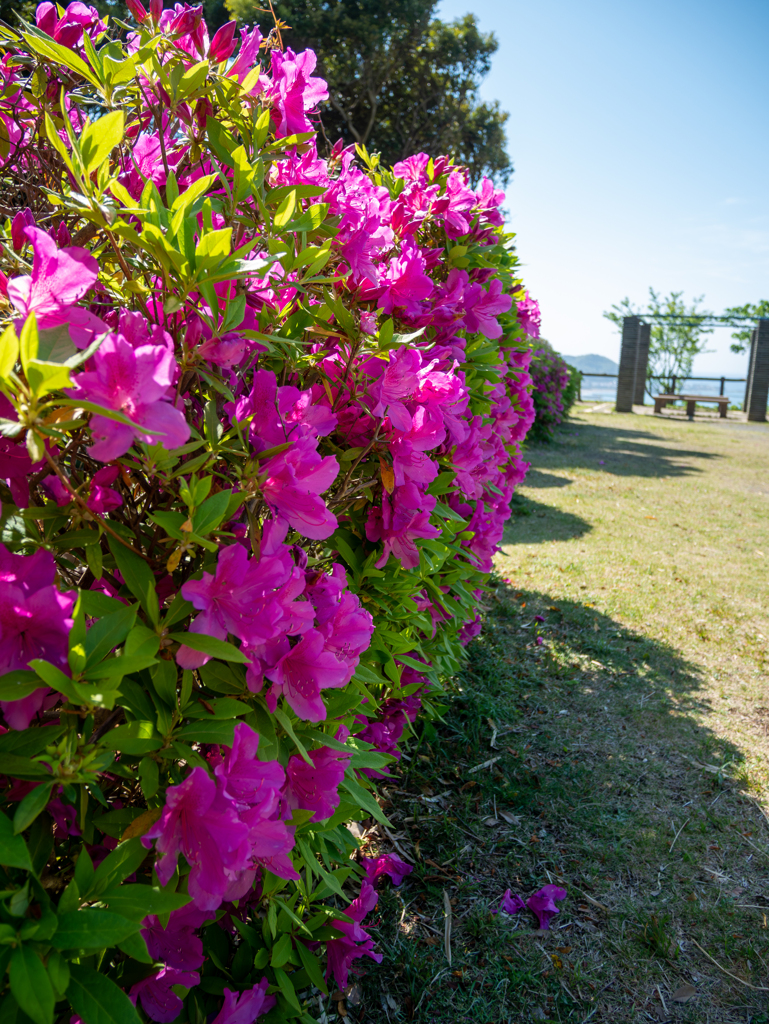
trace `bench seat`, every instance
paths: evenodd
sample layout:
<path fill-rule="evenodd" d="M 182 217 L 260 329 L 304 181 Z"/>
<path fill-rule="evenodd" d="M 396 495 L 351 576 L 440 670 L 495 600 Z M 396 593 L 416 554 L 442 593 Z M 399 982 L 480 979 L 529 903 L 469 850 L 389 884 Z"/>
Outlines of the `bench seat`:
<path fill-rule="evenodd" d="M 696 404 L 713 403 L 719 405 L 719 414 L 721 418 L 726 418 L 730 400 L 728 396 L 680 394 L 660 394 L 655 397 L 655 413 L 661 413 L 664 407 L 676 401 L 685 401 L 688 418 L 693 420 Z"/>

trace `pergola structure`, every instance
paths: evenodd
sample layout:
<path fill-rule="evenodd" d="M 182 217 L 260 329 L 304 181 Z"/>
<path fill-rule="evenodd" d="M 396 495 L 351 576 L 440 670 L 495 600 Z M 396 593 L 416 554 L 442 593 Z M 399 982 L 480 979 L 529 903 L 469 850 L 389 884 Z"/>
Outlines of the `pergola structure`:
<path fill-rule="evenodd" d="M 643 405 L 648 364 L 651 328 L 651 321 L 677 320 L 694 322 L 701 326 L 719 326 L 736 325 L 738 320 L 756 323 L 751 332 L 751 346 L 744 405 L 748 421 L 765 422 L 767 418 L 767 404 L 769 400 L 769 318 L 758 319 L 723 316 L 701 316 L 662 314 L 624 316 L 615 408 L 617 412 L 633 412 L 633 405 Z"/>

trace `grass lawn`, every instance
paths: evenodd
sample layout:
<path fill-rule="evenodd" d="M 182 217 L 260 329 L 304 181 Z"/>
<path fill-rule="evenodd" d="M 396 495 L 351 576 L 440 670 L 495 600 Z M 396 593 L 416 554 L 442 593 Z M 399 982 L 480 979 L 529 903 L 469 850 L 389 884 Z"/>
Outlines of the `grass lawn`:
<path fill-rule="evenodd" d="M 515 500 L 481 637 L 471 645 L 468 667 L 455 682 L 443 721 L 429 726 L 383 791 L 393 828 L 368 831 L 366 852 L 395 850 L 414 863 L 414 871 L 398 890 L 385 887 L 371 919 L 385 961 L 328 1004 L 327 1021 L 453 1024 L 520 1022 L 769 1022 L 769 824 L 762 799 L 769 795 L 767 656 L 769 589 L 769 427 L 728 421 L 704 423 L 591 413 L 584 403 L 551 444 L 530 447 L 532 470 Z M 506 888 L 525 897 L 549 882 L 568 890 L 549 931 L 540 931 L 531 912 L 493 915 Z"/>

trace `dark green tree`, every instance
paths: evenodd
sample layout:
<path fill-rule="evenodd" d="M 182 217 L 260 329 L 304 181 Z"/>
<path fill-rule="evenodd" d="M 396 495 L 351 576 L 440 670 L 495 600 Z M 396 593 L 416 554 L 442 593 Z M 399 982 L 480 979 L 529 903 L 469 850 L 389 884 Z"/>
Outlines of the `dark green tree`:
<path fill-rule="evenodd" d="M 481 102 L 477 92 L 498 45 L 493 33 L 482 33 L 473 14 L 448 24 L 433 17 L 435 0 L 275 0 L 275 14 L 291 27 L 282 32 L 284 44 L 297 51 L 310 47 L 318 54 L 318 73 L 328 81 L 330 96 L 322 111 L 323 130 L 330 143 L 340 137 L 380 153 L 383 163 L 391 164 L 417 152 L 448 153 L 469 168 L 474 182 L 485 174 L 505 183 L 513 170 L 505 148 L 505 125 L 508 115 L 495 103 Z M 259 22 L 265 31 L 272 20 L 260 0 L 226 0 L 229 11 L 243 23 Z"/>
<path fill-rule="evenodd" d="M 741 306 L 725 308 L 724 316 L 737 317 L 765 318 L 769 317 L 769 300 L 762 300 L 757 303 L 747 303 Z M 750 345 L 751 327 L 743 327 L 731 334 L 733 341 L 730 347 L 733 352 L 740 354 L 746 352 Z"/>

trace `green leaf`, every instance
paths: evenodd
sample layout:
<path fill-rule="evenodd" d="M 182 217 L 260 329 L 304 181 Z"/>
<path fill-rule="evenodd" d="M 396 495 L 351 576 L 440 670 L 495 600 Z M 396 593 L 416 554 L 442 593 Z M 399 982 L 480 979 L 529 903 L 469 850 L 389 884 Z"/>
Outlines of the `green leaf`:
<path fill-rule="evenodd" d="M 86 666 L 91 666 L 97 663 L 125 639 L 135 622 L 138 606 L 134 605 L 126 606 L 121 604 L 119 609 L 104 616 L 95 623 L 87 633 L 85 642 Z"/>
<path fill-rule="evenodd" d="M 138 772 L 140 783 L 145 800 L 150 800 L 157 792 L 160 786 L 159 770 L 157 761 L 149 757 L 143 757 L 138 768 Z"/>
<path fill-rule="evenodd" d="M 367 790 L 356 780 L 352 778 L 350 773 L 347 772 L 341 784 L 350 794 L 353 797 L 360 807 L 368 811 L 376 820 L 385 825 L 392 827 L 391 823 L 383 813 L 373 794 Z"/>
<path fill-rule="evenodd" d="M 273 715 L 294 743 L 301 756 L 309 765 L 314 766 L 314 763 L 310 757 L 306 749 L 295 733 L 291 722 L 287 715 L 277 708 Z"/>
<path fill-rule="evenodd" d="M 12 322 L 8 324 L 0 337 L 0 378 L 7 379 L 14 367 L 19 357 L 19 340 Z"/>
<path fill-rule="evenodd" d="M 9 818 L 0 811 L 0 865 L 6 868 L 16 868 L 31 871 L 32 865 L 28 849 L 24 840 L 21 836 L 14 833 L 13 826 Z"/>
<path fill-rule="evenodd" d="M 233 668 L 231 664 L 215 661 L 209 661 L 198 670 L 205 686 L 214 692 L 228 694 L 238 694 L 243 693 L 246 687 L 245 680 L 242 669 L 238 670 Z"/>
<path fill-rule="evenodd" d="M 112 150 L 122 141 L 124 133 L 124 114 L 120 109 L 106 114 L 93 123 L 87 123 L 80 137 L 80 148 L 85 174 L 89 175 L 101 165 L 109 156 Z"/>
<path fill-rule="evenodd" d="M 0 677 L 0 700 L 7 701 L 13 701 L 21 699 L 27 696 L 44 685 L 35 672 L 24 670 L 15 670 Z"/>
<path fill-rule="evenodd" d="M 83 59 L 72 49 L 56 42 L 40 30 L 33 29 L 29 32 L 24 33 L 24 37 L 31 49 L 50 60 L 55 64 L 62 65 L 77 73 L 96 88 L 100 90 L 100 83 Z"/>
<path fill-rule="evenodd" d="M 282 993 L 291 1006 L 301 1013 L 301 1007 L 297 998 L 294 986 L 287 973 L 280 968 L 275 968 L 274 971 L 277 983 Z"/>
<path fill-rule="evenodd" d="M 39 784 L 25 796 L 18 805 L 14 815 L 13 824 L 15 834 L 19 834 L 29 827 L 32 823 L 45 808 L 50 798 L 50 795 L 54 782 Z"/>
<path fill-rule="evenodd" d="M 273 224 L 275 228 L 280 229 L 285 228 L 291 219 L 296 208 L 297 198 L 296 189 L 292 189 L 281 202 L 273 219 Z"/>
<path fill-rule="evenodd" d="M 94 874 L 91 891 L 100 892 L 107 887 L 117 884 L 136 871 L 147 857 L 148 852 L 141 842 L 141 838 L 137 837 L 123 842 L 100 863 Z"/>
<path fill-rule="evenodd" d="M 51 772 L 38 762 L 12 754 L 0 753 L 0 774 L 22 779 L 33 780 L 43 779 L 50 780 Z"/>
<path fill-rule="evenodd" d="M 322 992 L 327 995 L 328 991 L 322 969 L 318 960 L 310 950 L 299 940 L 297 940 L 295 946 L 303 966 L 309 977 L 311 982 Z"/>
<path fill-rule="evenodd" d="M 26 375 L 32 391 L 36 396 L 41 397 L 53 392 L 72 386 L 69 368 L 63 364 L 42 361 L 37 359 L 29 359 L 26 369 Z"/>
<path fill-rule="evenodd" d="M 223 490 L 208 498 L 197 510 L 192 519 L 194 532 L 203 536 L 215 529 L 219 526 L 227 513 L 232 492 L 228 490 Z"/>
<path fill-rule="evenodd" d="M 55 1002 L 55 996 L 48 974 L 37 953 L 27 946 L 20 946 L 13 952 L 9 971 L 11 991 L 19 1006 L 35 1024 L 52 1024 Z"/>
<path fill-rule="evenodd" d="M 118 683 L 125 675 L 129 675 L 151 667 L 157 662 L 154 656 L 141 656 L 123 655 L 104 661 L 83 673 L 83 680 L 89 682 L 107 680 L 114 684 Z"/>
<path fill-rule="evenodd" d="M 234 736 L 235 720 L 223 721 L 210 720 L 208 721 L 196 721 L 186 726 L 178 732 L 174 734 L 175 738 L 183 741 L 218 744 L 232 746 Z"/>
<path fill-rule="evenodd" d="M 102 740 L 102 745 L 107 749 L 135 755 L 143 754 L 160 749 L 163 745 L 163 738 L 158 734 L 154 721 L 144 721 L 138 720 L 119 726 L 106 733 Z"/>
<path fill-rule="evenodd" d="M 55 949 L 100 949 L 115 945 L 140 929 L 139 922 L 132 921 L 114 912 L 90 908 L 77 911 L 70 911 L 59 915 L 59 925 L 51 941 Z"/>
<path fill-rule="evenodd" d="M 153 624 L 157 625 L 159 618 L 159 609 L 154 576 L 148 564 L 139 556 L 110 536 L 108 536 L 109 547 L 126 584 L 133 595 L 137 598 Z"/>
<path fill-rule="evenodd" d="M 71 972 L 71 979 L 67 994 L 73 1009 L 82 1019 L 85 1024 L 141 1024 L 138 1013 L 128 997 L 116 984 L 104 975 L 86 966 L 72 963 L 70 968 Z"/>
<path fill-rule="evenodd" d="M 273 967 L 282 967 L 288 960 L 291 955 L 292 949 L 292 942 L 290 933 L 283 933 L 272 948 L 270 958 L 270 965 Z"/>
<path fill-rule="evenodd" d="M 250 713 L 251 707 L 242 701 L 227 697 L 223 698 L 215 698 L 208 703 L 213 710 L 213 714 L 201 704 L 189 708 L 185 713 L 188 718 L 200 719 L 204 721 L 232 719 Z"/>
<path fill-rule="evenodd" d="M 30 360 L 36 359 L 38 353 L 39 339 L 35 314 L 32 310 L 27 317 L 21 332 L 20 341 L 20 356 L 23 367 L 25 371 Z"/>
<path fill-rule="evenodd" d="M 140 922 L 149 914 L 163 915 L 186 906 L 191 900 L 189 896 L 166 889 L 138 884 L 130 884 L 120 886 L 104 892 L 99 897 L 100 901 L 109 905 L 110 910 L 132 920 Z"/>
<path fill-rule="evenodd" d="M 248 658 L 238 649 L 229 643 L 206 635 L 194 633 L 186 633 L 180 634 L 172 633 L 167 636 L 171 640 L 184 645 L 195 651 L 207 654 L 220 660 L 248 664 Z"/>
<path fill-rule="evenodd" d="M 141 808 L 126 807 L 113 810 L 94 819 L 93 823 L 96 828 L 113 838 L 120 838 L 129 825 L 144 812 Z"/>

